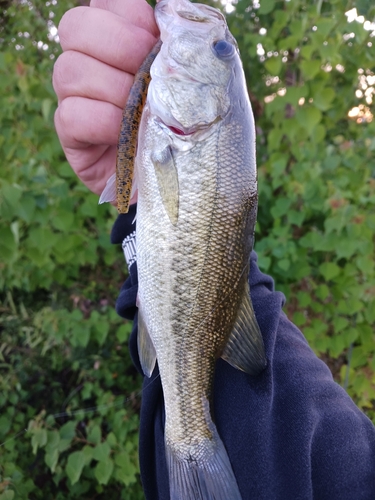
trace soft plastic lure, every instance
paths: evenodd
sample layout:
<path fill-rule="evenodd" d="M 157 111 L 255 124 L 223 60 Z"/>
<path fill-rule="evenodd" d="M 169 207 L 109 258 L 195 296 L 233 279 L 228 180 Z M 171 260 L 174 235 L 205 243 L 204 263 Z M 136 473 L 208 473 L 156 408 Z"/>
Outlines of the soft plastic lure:
<path fill-rule="evenodd" d="M 119 214 L 128 212 L 131 197 L 134 172 L 134 163 L 136 154 L 138 133 L 139 126 L 147 96 L 148 87 L 151 79 L 150 74 L 150 68 L 156 56 L 160 50 L 162 42 L 159 40 L 148 55 L 142 64 L 137 73 L 126 104 L 123 112 L 121 126 L 118 143 L 116 167 L 116 194 L 117 206 Z"/>

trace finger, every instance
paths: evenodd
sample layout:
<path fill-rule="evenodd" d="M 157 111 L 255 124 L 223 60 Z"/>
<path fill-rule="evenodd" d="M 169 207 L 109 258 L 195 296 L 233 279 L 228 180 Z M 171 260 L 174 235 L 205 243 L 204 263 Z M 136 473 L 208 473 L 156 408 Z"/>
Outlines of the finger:
<path fill-rule="evenodd" d="M 106 146 L 92 145 L 83 150 L 65 148 L 64 151 L 69 162 L 75 172 L 82 182 L 94 193 L 100 195 L 103 191 L 107 181 L 115 171 L 117 151 L 116 146 Z"/>
<path fill-rule="evenodd" d="M 107 10 L 121 17 L 125 18 L 128 22 L 133 24 L 148 31 L 156 37 L 160 35 L 156 24 L 153 10 L 151 6 L 144 0 L 91 0 L 90 5 L 92 7 Z"/>
<path fill-rule="evenodd" d="M 81 148 L 91 144 L 100 145 L 116 145 L 117 143 L 122 114 L 122 110 L 112 104 L 81 97 L 68 97 L 61 102 L 56 111 L 55 116 L 55 126 L 63 148 L 81 149 Z"/>
<path fill-rule="evenodd" d="M 52 80 L 54 89 L 60 102 L 66 98 L 72 96 L 78 96 L 85 97 L 99 101 L 104 101 L 113 104 L 118 107 L 123 108 L 133 82 L 133 75 L 131 75 L 80 52 L 69 50 L 60 55 L 56 62 L 54 67 Z"/>
<path fill-rule="evenodd" d="M 61 45 L 64 51 L 69 50 L 74 50 L 88 55 L 114 67 L 130 73 L 135 74 L 139 66 L 156 42 L 156 38 L 149 32 L 130 23 L 120 16 L 104 10 L 86 7 L 77 7 L 66 12 L 60 22 L 58 31 Z"/>

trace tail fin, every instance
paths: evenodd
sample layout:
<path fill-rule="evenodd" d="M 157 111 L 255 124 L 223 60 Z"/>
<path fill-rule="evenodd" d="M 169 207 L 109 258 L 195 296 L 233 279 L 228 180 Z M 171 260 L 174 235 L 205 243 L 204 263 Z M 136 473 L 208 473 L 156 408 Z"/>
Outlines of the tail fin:
<path fill-rule="evenodd" d="M 215 436 L 211 439 L 207 439 L 195 446 L 186 453 L 181 453 L 177 452 L 166 443 L 166 455 L 169 472 L 170 496 L 170 500 L 241 500 L 241 496 L 232 469 L 226 450 L 215 428 Z"/>

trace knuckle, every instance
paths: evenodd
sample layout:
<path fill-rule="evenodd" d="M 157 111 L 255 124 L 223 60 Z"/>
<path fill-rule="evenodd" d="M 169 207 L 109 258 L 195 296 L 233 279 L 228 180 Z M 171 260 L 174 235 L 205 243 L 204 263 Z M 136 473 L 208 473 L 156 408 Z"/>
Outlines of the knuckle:
<path fill-rule="evenodd" d="M 55 124 L 56 128 L 61 140 L 64 141 L 64 138 L 72 137 L 74 129 L 74 107 L 73 103 L 74 99 L 70 98 L 62 100 L 57 109 L 55 115 Z"/>
<path fill-rule="evenodd" d="M 110 10 L 111 8 L 110 2 L 107 1 L 109 0 L 91 0 L 90 5 L 90 7 L 103 9 L 104 10 Z"/>
<path fill-rule="evenodd" d="M 53 87 L 57 96 L 61 98 L 64 94 L 64 90 L 68 81 L 67 77 L 68 73 L 69 66 L 67 63 L 67 59 L 68 51 L 60 55 L 56 61 L 53 68 L 52 81 Z"/>
<path fill-rule="evenodd" d="M 64 13 L 62 17 L 58 26 L 58 34 L 61 45 L 64 51 L 66 47 L 70 47 L 70 45 L 74 45 L 73 41 L 77 36 L 80 32 L 81 27 L 83 23 L 83 19 L 87 11 L 88 7 L 79 6 L 71 9 Z"/>

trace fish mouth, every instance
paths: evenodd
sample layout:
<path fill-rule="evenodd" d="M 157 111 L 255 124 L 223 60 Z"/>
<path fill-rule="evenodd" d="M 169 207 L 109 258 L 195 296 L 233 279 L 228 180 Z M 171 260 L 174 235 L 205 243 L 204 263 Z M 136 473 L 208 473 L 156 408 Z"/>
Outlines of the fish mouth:
<path fill-rule="evenodd" d="M 195 131 L 194 129 L 193 131 L 186 133 L 185 131 L 173 126 L 170 126 L 166 125 L 167 128 L 175 134 L 178 135 L 183 136 L 187 136 L 192 135 Z"/>
<path fill-rule="evenodd" d="M 159 122 L 162 126 L 162 127 L 167 129 L 174 134 L 181 137 L 189 137 L 200 132 L 204 132 L 210 129 L 214 125 L 223 119 L 219 116 L 209 123 L 199 124 L 192 127 L 187 128 L 183 126 L 183 125 L 176 121 L 172 124 L 167 123 L 159 118 Z"/>

